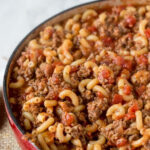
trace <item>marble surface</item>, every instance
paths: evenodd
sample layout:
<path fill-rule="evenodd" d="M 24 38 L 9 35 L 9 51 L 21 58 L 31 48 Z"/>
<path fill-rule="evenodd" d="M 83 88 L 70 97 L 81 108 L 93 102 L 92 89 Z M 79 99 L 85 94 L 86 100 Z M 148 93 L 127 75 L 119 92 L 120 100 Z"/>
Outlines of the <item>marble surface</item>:
<path fill-rule="evenodd" d="M 40 23 L 45 20 L 51 16 L 55 15 L 57 13 L 62 11 L 66 9 L 80 4 L 83 3 L 89 2 L 95 0 L 0 0 L 0 87 L 2 86 L 3 76 L 3 75 L 7 61 L 9 57 L 17 45 L 23 38 L 26 34 Z"/>

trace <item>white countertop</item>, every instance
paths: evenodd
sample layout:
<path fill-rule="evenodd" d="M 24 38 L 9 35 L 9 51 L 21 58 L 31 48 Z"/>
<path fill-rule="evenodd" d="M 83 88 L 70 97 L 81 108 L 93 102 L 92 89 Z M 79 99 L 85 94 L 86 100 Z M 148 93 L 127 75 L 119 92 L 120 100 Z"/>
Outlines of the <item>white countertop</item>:
<path fill-rule="evenodd" d="M 3 75 L 7 61 L 9 57 L 17 45 L 23 38 L 26 34 L 30 32 L 33 28 L 48 18 L 68 8 L 84 3 L 89 2 L 94 0 L 0 0 L 0 87 L 2 86 L 3 76 Z"/>

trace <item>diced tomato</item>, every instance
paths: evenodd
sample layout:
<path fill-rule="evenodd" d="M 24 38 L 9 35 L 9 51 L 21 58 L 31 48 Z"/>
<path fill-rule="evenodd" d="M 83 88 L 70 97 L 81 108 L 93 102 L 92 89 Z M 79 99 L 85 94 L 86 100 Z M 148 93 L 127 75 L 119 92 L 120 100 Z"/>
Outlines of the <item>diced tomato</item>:
<path fill-rule="evenodd" d="M 136 103 L 134 103 L 128 110 L 129 113 L 135 113 L 138 109 L 138 104 Z"/>
<path fill-rule="evenodd" d="M 116 64 L 120 66 L 122 66 L 124 64 L 124 60 L 123 57 L 119 56 L 117 56 L 117 58 L 116 56 L 114 60 L 115 64 Z"/>
<path fill-rule="evenodd" d="M 116 146 L 119 147 L 125 146 L 127 144 L 127 140 L 125 138 L 121 138 L 116 141 Z"/>
<path fill-rule="evenodd" d="M 97 31 L 97 28 L 94 26 L 90 26 L 86 29 L 88 29 L 88 31 L 93 32 Z"/>
<path fill-rule="evenodd" d="M 135 113 L 138 109 L 138 105 L 139 104 L 135 103 L 128 109 L 128 113 L 126 115 L 127 120 L 135 118 Z"/>
<path fill-rule="evenodd" d="M 125 85 L 123 89 L 124 93 L 124 94 L 129 95 L 131 92 L 131 86 Z"/>
<path fill-rule="evenodd" d="M 135 16 L 128 16 L 125 21 L 127 26 L 131 28 L 132 27 L 136 24 L 136 20 Z"/>
<path fill-rule="evenodd" d="M 104 96 L 101 92 L 97 92 L 97 96 L 100 98 L 104 98 Z"/>
<path fill-rule="evenodd" d="M 146 88 L 147 87 L 143 85 L 141 86 L 137 88 L 136 87 L 136 91 L 140 97 L 141 94 L 142 95 Z"/>
<path fill-rule="evenodd" d="M 114 58 L 114 63 L 120 66 L 121 66 L 126 69 L 131 70 L 132 68 L 132 61 L 128 60 L 126 60 L 122 57 L 120 56 L 116 56 L 118 57 Z"/>
<path fill-rule="evenodd" d="M 109 47 L 109 46 L 112 47 L 114 46 L 113 39 L 110 37 L 101 37 L 101 38 L 103 42 L 104 46 Z"/>
<path fill-rule="evenodd" d="M 102 69 L 101 72 L 98 73 L 98 80 L 101 82 L 103 82 L 111 84 L 114 82 L 114 78 L 113 78 L 109 75 L 111 75 L 111 72 L 107 69 Z M 106 79 L 108 80 L 105 80 Z"/>
<path fill-rule="evenodd" d="M 128 60 L 124 60 L 123 68 L 130 70 L 132 69 L 132 61 Z"/>
<path fill-rule="evenodd" d="M 103 69 L 101 73 L 102 73 L 102 76 L 106 79 L 108 79 L 110 76 L 110 71 L 106 69 Z"/>
<path fill-rule="evenodd" d="M 71 66 L 71 70 L 70 73 L 73 73 L 77 71 L 78 69 L 78 67 L 76 66 Z"/>
<path fill-rule="evenodd" d="M 145 29 L 145 34 L 147 38 L 150 38 L 150 28 L 146 28 L 148 29 Z"/>
<path fill-rule="evenodd" d="M 52 64 L 53 68 L 56 68 L 54 67 L 59 66 L 63 65 L 61 61 L 57 61 Z"/>
<path fill-rule="evenodd" d="M 145 65 L 149 64 L 148 63 L 148 60 L 146 56 L 142 55 L 138 57 L 137 60 L 137 62 L 140 66 L 140 64 Z"/>
<path fill-rule="evenodd" d="M 31 61 L 32 60 L 34 62 L 36 62 L 40 56 L 40 58 L 43 57 L 44 57 L 43 52 L 43 50 L 41 49 L 36 49 L 36 50 L 29 53 L 29 57 Z"/>
<path fill-rule="evenodd" d="M 109 78 L 108 81 L 109 85 L 110 84 L 114 83 L 115 80 L 113 78 Z"/>
<path fill-rule="evenodd" d="M 41 49 L 37 49 L 34 51 L 30 52 L 29 56 L 31 60 L 33 57 L 37 58 L 41 56 L 43 56 L 43 50 Z"/>
<path fill-rule="evenodd" d="M 36 54 L 35 52 L 37 58 L 41 56 L 43 56 L 43 50 L 41 49 L 36 50 Z"/>
<path fill-rule="evenodd" d="M 70 114 L 66 112 L 65 112 L 62 117 L 62 122 L 65 126 L 66 125 L 70 126 L 74 121 L 74 117 Z"/>
<path fill-rule="evenodd" d="M 127 113 L 126 115 L 126 119 L 129 120 L 135 118 L 135 114 L 133 113 Z"/>
<path fill-rule="evenodd" d="M 119 120 L 125 117 L 125 114 L 123 115 L 116 116 L 116 120 Z"/>
<path fill-rule="evenodd" d="M 123 101 L 123 97 L 121 95 L 117 94 L 116 93 L 113 97 L 112 104 L 117 104 L 121 103 L 122 105 Z"/>
<path fill-rule="evenodd" d="M 63 102 L 59 102 L 59 104 L 63 110 L 65 112 L 69 112 L 70 111 L 70 107 L 66 104 L 68 103 Z"/>

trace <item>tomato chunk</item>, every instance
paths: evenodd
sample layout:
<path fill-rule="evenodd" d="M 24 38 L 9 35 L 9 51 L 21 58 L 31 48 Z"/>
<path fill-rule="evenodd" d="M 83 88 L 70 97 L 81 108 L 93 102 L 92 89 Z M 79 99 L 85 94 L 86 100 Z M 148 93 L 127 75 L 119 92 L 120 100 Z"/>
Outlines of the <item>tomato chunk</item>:
<path fill-rule="evenodd" d="M 127 144 L 127 140 L 125 138 L 121 138 L 116 141 L 116 146 L 119 147 L 125 146 Z"/>
<path fill-rule="evenodd" d="M 125 69 L 131 70 L 132 68 L 132 61 L 128 60 L 126 60 L 122 57 L 120 56 L 116 56 L 118 57 L 114 58 L 114 62 L 115 64 L 120 66 L 124 68 Z"/>
<path fill-rule="evenodd" d="M 126 115 L 127 120 L 129 120 L 135 118 L 135 113 L 138 109 L 138 105 L 139 104 L 135 103 L 128 109 L 128 113 Z"/>
<path fill-rule="evenodd" d="M 129 16 L 126 18 L 126 22 L 125 20 L 127 27 L 133 28 L 132 27 L 136 24 L 136 20 L 135 16 Z"/>
<path fill-rule="evenodd" d="M 119 56 L 117 56 L 114 60 L 115 64 L 120 65 L 118 66 L 123 66 L 124 62 L 124 61 L 123 57 Z"/>
<path fill-rule="evenodd" d="M 66 125 L 70 126 L 74 121 L 74 117 L 70 114 L 66 112 L 65 112 L 62 117 L 62 122 L 65 126 Z"/>
<path fill-rule="evenodd" d="M 132 61 L 128 60 L 124 60 L 123 68 L 130 70 L 132 70 Z"/>
<path fill-rule="evenodd" d="M 97 96 L 100 98 L 104 98 L 104 96 L 101 92 L 97 92 Z"/>
<path fill-rule="evenodd" d="M 112 103 L 114 104 L 118 104 L 121 103 L 122 105 L 123 101 L 123 97 L 121 95 L 117 94 L 116 93 L 113 97 Z"/>
<path fill-rule="evenodd" d="M 69 73 L 73 73 L 77 71 L 78 69 L 78 67 L 76 66 L 71 66 L 71 72 Z"/>
<path fill-rule="evenodd" d="M 141 94 L 142 95 L 146 88 L 147 87 L 143 85 L 141 86 L 137 88 L 136 87 L 136 91 L 140 97 Z"/>
<path fill-rule="evenodd" d="M 128 110 L 129 113 L 135 113 L 138 109 L 138 104 L 136 103 L 134 103 Z"/>
<path fill-rule="evenodd" d="M 93 32 L 97 31 L 97 28 L 94 26 L 89 26 L 88 29 L 88 31 Z"/>
<path fill-rule="evenodd" d="M 146 56 L 142 55 L 138 57 L 137 60 L 137 62 L 140 66 L 140 64 L 145 65 L 149 64 L 148 63 L 148 60 Z"/>
<path fill-rule="evenodd" d="M 125 85 L 123 91 L 125 92 L 123 93 L 127 95 L 131 94 L 131 87 L 127 85 Z"/>
<path fill-rule="evenodd" d="M 102 72 L 102 76 L 106 79 L 110 77 L 110 71 L 106 69 L 103 69 Z"/>
<path fill-rule="evenodd" d="M 150 28 L 148 28 L 145 30 L 145 34 L 147 38 L 150 38 Z"/>
<path fill-rule="evenodd" d="M 113 39 L 110 37 L 101 37 L 102 41 L 104 45 L 104 46 L 109 47 L 109 46 L 112 47 L 114 46 Z"/>
<path fill-rule="evenodd" d="M 133 113 L 127 113 L 126 115 L 126 119 L 129 120 L 135 118 L 135 114 Z"/>
<path fill-rule="evenodd" d="M 60 66 L 64 64 L 60 61 L 57 61 L 52 64 L 52 65 L 55 69 L 56 66 Z"/>
<path fill-rule="evenodd" d="M 119 120 L 125 117 L 125 113 L 124 115 L 120 115 L 115 118 L 118 120 Z"/>

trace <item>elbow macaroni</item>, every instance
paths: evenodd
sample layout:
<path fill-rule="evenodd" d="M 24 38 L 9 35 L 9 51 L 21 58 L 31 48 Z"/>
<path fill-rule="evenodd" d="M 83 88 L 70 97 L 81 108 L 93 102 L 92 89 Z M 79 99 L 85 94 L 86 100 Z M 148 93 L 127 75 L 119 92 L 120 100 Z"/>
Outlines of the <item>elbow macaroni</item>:
<path fill-rule="evenodd" d="M 124 107 L 120 104 L 115 104 L 111 106 L 107 111 L 106 116 L 112 116 L 112 119 L 116 120 L 118 117 L 125 115 L 125 111 Z"/>
<path fill-rule="evenodd" d="M 25 81 L 23 77 L 19 76 L 17 78 L 17 82 L 11 82 L 9 85 L 10 88 L 15 88 L 13 89 L 17 88 L 20 88 L 24 85 Z"/>
<path fill-rule="evenodd" d="M 96 92 L 100 92 L 106 97 L 108 97 L 109 96 L 107 91 L 102 87 L 98 85 L 96 85 L 93 87 L 93 91 Z"/>
<path fill-rule="evenodd" d="M 97 16 L 97 12 L 96 11 L 92 9 L 89 9 L 85 11 L 82 16 L 82 21 L 85 21 L 91 18 L 92 17 L 93 17 Z"/>
<path fill-rule="evenodd" d="M 68 133 L 65 137 L 63 133 L 64 128 L 63 124 L 59 123 L 56 130 L 56 137 L 59 141 L 61 143 L 66 143 L 71 140 L 71 137 Z"/>
<path fill-rule="evenodd" d="M 44 122 L 37 128 L 37 132 L 40 133 L 44 131 L 51 125 L 54 123 L 54 118 L 51 117 Z"/>
<path fill-rule="evenodd" d="M 79 91 L 82 93 L 85 91 L 85 87 L 88 85 L 91 80 L 92 79 L 85 79 L 81 81 L 78 86 Z"/>
<path fill-rule="evenodd" d="M 70 90 L 65 90 L 61 92 L 60 91 L 59 96 L 62 100 L 63 99 L 67 96 L 71 98 L 69 99 L 71 99 L 73 104 L 76 106 L 80 105 L 79 104 L 79 100 L 78 97 L 75 93 Z"/>

